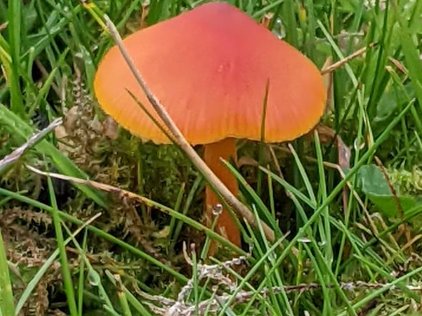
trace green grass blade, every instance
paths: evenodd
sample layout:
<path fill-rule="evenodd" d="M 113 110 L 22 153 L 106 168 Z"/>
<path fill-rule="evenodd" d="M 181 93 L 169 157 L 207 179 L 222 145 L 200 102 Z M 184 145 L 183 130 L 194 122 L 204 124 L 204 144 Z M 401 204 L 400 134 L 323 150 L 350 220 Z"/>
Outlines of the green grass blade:
<path fill-rule="evenodd" d="M 411 81 L 416 93 L 420 110 L 422 111 L 422 65 L 420 57 L 421 51 L 420 53 L 419 48 L 412 37 L 412 33 L 406 23 L 402 18 L 400 21 L 400 33 L 401 45 L 404 56 Z"/>
<path fill-rule="evenodd" d="M 39 282 L 51 266 L 56 260 L 59 255 L 59 249 L 55 249 L 55 250 L 43 264 L 29 282 L 26 287 L 18 301 L 16 307 L 16 315 L 19 315 L 20 312 L 33 292 Z M 89 221 L 85 223 L 81 221 L 82 225 L 69 237 L 63 242 L 65 246 L 80 232 L 89 224 Z"/>
<path fill-rule="evenodd" d="M 62 229 L 62 225 L 60 216 L 58 212 L 57 203 L 54 190 L 53 184 L 51 178 L 48 178 L 48 185 L 51 203 L 52 205 L 52 213 L 54 228 L 55 229 L 57 245 L 59 250 L 61 266 L 62 274 L 64 285 L 64 290 L 66 294 L 69 311 L 71 316 L 77 316 L 78 312 L 76 304 L 75 293 L 72 279 L 72 275 L 66 251 Z"/>
<path fill-rule="evenodd" d="M 11 71 L 8 75 L 11 97 L 11 110 L 23 118 L 25 111 L 22 98 L 22 94 L 19 80 L 20 76 L 20 63 L 21 41 L 21 29 L 22 25 L 21 20 L 21 0 L 8 0 L 8 18 L 9 22 L 8 29 L 9 40 L 11 60 Z"/>
<path fill-rule="evenodd" d="M 9 270 L 8 262 L 6 254 L 5 244 L 2 237 L 1 230 L 0 231 L 0 311 L 2 315 L 7 316 L 15 316 L 15 307 L 11 280 Z"/>

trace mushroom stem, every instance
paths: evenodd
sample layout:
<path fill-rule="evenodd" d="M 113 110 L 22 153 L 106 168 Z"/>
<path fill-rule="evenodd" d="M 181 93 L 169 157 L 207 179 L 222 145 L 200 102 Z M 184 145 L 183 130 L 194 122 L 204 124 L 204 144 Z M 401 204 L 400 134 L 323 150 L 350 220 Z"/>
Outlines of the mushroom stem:
<path fill-rule="evenodd" d="M 238 194 L 238 188 L 237 181 L 235 178 L 223 163 L 220 158 L 228 161 L 231 158 L 235 158 L 236 154 L 236 144 L 234 138 L 227 138 L 217 142 L 205 145 L 204 156 L 204 160 L 207 165 L 235 196 Z M 240 247 L 241 242 L 240 231 L 235 221 L 227 210 L 223 209 L 221 214 L 219 216 L 216 227 L 217 228 L 217 232 L 236 245 Z M 208 223 L 212 223 L 213 214 L 213 210 L 217 204 L 221 202 L 219 198 L 208 185 L 206 188 L 206 218 Z"/>

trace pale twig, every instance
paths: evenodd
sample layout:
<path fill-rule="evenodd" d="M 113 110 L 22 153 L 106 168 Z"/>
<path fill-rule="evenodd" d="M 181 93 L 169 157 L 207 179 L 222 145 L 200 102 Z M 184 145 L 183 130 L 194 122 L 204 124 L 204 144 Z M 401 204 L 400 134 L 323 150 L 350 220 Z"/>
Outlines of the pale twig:
<path fill-rule="evenodd" d="M 242 203 L 235 196 L 212 171 L 199 156 L 185 138 L 168 113 L 165 108 L 158 99 L 152 92 L 124 46 L 123 42 L 116 28 L 109 18 L 105 14 L 104 18 L 107 28 L 140 87 L 141 87 L 147 98 L 162 121 L 174 137 L 174 141 L 183 151 L 215 191 L 221 195 L 227 203 L 236 211 L 237 215 L 246 220 L 247 222 L 255 227 L 261 226 L 267 239 L 273 243 L 275 239 L 274 232 L 267 224 L 261 221 L 258 225 L 256 218 L 252 212 Z"/>

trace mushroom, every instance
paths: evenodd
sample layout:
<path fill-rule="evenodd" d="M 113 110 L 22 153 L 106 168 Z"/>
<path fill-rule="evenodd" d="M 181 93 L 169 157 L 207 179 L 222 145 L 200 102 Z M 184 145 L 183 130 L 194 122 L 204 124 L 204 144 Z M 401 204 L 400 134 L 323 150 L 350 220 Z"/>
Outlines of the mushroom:
<path fill-rule="evenodd" d="M 124 40 L 125 46 L 153 93 L 157 96 L 187 140 L 193 145 L 201 144 L 205 146 L 203 160 L 234 194 L 239 193 L 236 180 L 220 159 L 228 160 L 236 155 L 236 138 L 259 140 L 264 136 L 265 142 L 281 142 L 295 139 L 311 130 L 318 122 L 324 111 L 326 96 L 322 78 L 317 67 L 297 50 L 281 40 L 240 10 L 224 2 L 212 2 L 197 7 L 168 20 L 135 32 Z M 116 46 L 108 51 L 100 63 L 94 82 L 95 93 L 101 107 L 121 125 L 140 138 L 158 143 L 170 143 L 169 139 L 144 111 L 128 91 L 134 94 L 156 120 L 161 122 L 139 86 Z M 241 243 L 240 230 L 228 210 L 223 210 L 217 221 L 217 231 L 239 247 Z M 206 216 L 209 224 L 213 209 L 219 199 L 208 186 L 206 192 Z M 264 103 L 266 113 L 263 124 Z"/>

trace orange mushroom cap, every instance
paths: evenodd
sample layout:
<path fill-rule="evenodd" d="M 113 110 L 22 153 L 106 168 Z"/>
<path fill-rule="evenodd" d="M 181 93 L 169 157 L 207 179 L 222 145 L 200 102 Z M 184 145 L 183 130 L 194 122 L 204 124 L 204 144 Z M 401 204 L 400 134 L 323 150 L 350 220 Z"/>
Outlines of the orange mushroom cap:
<path fill-rule="evenodd" d="M 204 144 L 216 142 L 227 137 L 244 138 L 255 140 L 261 139 L 262 118 L 267 83 L 269 87 L 266 106 L 265 142 L 278 142 L 292 140 L 304 134 L 317 124 L 324 111 L 326 98 L 322 77 L 314 64 L 294 48 L 277 38 L 269 31 L 237 8 L 221 1 L 205 4 L 185 13 L 132 34 L 124 40 L 125 46 L 153 93 L 157 96 L 188 141 L 193 144 Z M 143 111 L 127 90 L 131 91 L 142 104 L 158 119 L 157 115 L 139 86 L 116 46 L 109 50 L 101 62 L 95 77 L 94 87 L 96 96 L 103 109 L 133 134 L 156 143 L 169 143 L 168 139 Z"/>

